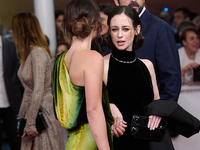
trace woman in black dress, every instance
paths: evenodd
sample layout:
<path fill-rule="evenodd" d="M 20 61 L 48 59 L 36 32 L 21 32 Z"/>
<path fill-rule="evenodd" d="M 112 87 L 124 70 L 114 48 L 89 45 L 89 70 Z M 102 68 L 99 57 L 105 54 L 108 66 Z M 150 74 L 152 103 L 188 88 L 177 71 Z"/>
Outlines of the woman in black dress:
<path fill-rule="evenodd" d="M 130 129 L 133 114 L 140 115 L 144 115 L 144 107 L 148 104 L 154 100 L 160 99 L 159 93 L 157 85 L 153 64 L 148 60 L 144 59 L 140 59 L 135 56 L 135 51 L 142 47 L 144 41 L 144 37 L 140 33 L 141 27 L 141 23 L 139 17 L 135 10 L 128 6 L 119 6 L 114 9 L 111 13 L 108 18 L 108 24 L 110 28 L 110 34 L 112 41 L 113 50 L 111 54 L 104 56 L 104 81 L 107 86 L 110 103 L 112 114 L 115 119 L 115 123 L 112 127 L 112 133 L 115 137 L 114 138 L 114 150 L 125 150 L 129 149 L 140 150 L 149 150 L 149 141 L 141 139 L 134 138 L 131 134 Z M 154 130 L 159 124 L 162 118 L 162 117 L 151 115 L 149 118 L 148 127 L 150 130 Z"/>

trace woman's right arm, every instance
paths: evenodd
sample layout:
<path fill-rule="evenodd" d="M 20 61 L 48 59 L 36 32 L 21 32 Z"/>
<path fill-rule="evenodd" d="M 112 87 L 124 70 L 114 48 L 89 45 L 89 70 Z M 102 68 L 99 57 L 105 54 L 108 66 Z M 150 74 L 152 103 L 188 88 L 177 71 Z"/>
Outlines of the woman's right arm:
<path fill-rule="evenodd" d="M 184 77 L 185 73 L 188 71 L 193 71 L 193 68 L 196 68 L 200 65 L 198 63 L 194 62 L 195 63 L 190 63 L 185 67 L 182 69 L 181 70 L 181 76 Z"/>
<path fill-rule="evenodd" d="M 103 59 L 101 55 L 96 52 L 91 52 L 90 55 L 89 60 L 87 61 L 84 73 L 85 91 L 86 98 L 86 102 L 87 116 L 91 131 L 95 140 L 99 150 L 110 150 L 107 134 L 106 120 L 104 115 L 102 103 L 102 90 L 103 70 Z"/>
<path fill-rule="evenodd" d="M 110 102 L 110 107 L 112 115 L 115 120 L 114 124 L 111 126 L 112 134 L 112 135 L 117 137 L 122 136 L 125 131 L 126 126 L 127 127 L 126 123 L 127 124 L 123 119 L 123 117 L 121 113 L 115 104 L 111 103 Z"/>

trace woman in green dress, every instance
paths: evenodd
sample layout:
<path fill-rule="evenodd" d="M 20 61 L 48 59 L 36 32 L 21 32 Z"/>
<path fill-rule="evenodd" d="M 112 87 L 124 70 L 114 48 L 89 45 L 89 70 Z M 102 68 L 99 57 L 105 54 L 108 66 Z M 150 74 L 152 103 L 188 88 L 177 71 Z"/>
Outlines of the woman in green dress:
<path fill-rule="evenodd" d="M 55 63 L 53 74 L 53 86 L 54 100 L 56 115 L 61 125 L 67 129 L 68 133 L 68 137 L 65 148 L 67 150 L 106 150 L 112 149 L 112 137 L 110 125 L 112 124 L 113 120 L 110 110 L 109 103 L 106 93 L 101 91 L 104 86 L 102 81 L 103 79 L 104 61 L 102 56 L 97 51 L 91 51 L 91 42 L 100 32 L 100 22 L 99 9 L 92 0 L 73 0 L 67 4 L 64 20 L 64 28 L 65 34 L 71 41 L 71 45 L 69 50 L 59 55 Z"/>

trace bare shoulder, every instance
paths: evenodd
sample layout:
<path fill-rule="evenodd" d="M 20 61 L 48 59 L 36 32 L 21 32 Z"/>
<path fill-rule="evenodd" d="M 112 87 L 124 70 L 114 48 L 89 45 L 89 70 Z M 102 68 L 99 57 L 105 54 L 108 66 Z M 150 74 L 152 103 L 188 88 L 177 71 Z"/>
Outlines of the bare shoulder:
<path fill-rule="evenodd" d="M 94 50 L 90 50 L 88 51 L 87 51 L 89 55 L 90 55 L 96 58 L 103 58 L 101 54 L 98 52 Z"/>
<path fill-rule="evenodd" d="M 86 51 L 82 54 L 85 59 L 85 61 L 90 62 L 88 63 L 102 62 L 103 62 L 103 58 L 101 54 L 96 51 L 92 50 L 87 50 L 89 51 Z"/>
<path fill-rule="evenodd" d="M 151 61 L 147 59 L 140 59 L 147 67 L 149 70 L 155 69 L 154 68 L 153 63 Z"/>
<path fill-rule="evenodd" d="M 111 54 L 109 54 L 103 57 L 104 59 L 104 69 L 107 69 L 104 71 L 108 70 L 108 68 L 110 57 Z"/>
<path fill-rule="evenodd" d="M 96 82 L 97 80 L 101 80 L 101 83 L 103 79 L 103 75 L 104 63 L 102 55 L 96 51 L 90 50 L 85 53 L 84 52 L 85 58 L 83 67 L 85 79 L 85 86 L 86 84 L 89 85 L 86 83 L 90 83 L 90 81 L 92 81 Z M 93 84 L 95 84 L 94 82 Z"/>
<path fill-rule="evenodd" d="M 102 55 L 96 51 L 92 50 L 82 50 L 84 51 L 80 51 L 78 55 L 78 57 L 76 57 L 76 59 L 83 68 L 84 66 L 84 70 L 96 70 L 101 66 L 103 66 L 104 61 Z"/>
<path fill-rule="evenodd" d="M 110 57 L 111 54 L 106 54 L 108 55 L 104 56 L 104 61 L 109 61 Z"/>

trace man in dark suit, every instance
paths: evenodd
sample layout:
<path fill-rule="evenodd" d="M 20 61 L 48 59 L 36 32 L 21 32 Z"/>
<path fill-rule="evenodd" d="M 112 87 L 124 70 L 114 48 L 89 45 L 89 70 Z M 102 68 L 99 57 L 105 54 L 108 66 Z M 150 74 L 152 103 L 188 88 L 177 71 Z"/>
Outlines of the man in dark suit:
<path fill-rule="evenodd" d="M 9 39 L 5 39 L 0 36 L 0 118 L 3 122 L 4 127 L 8 136 L 9 141 L 11 149 L 12 150 L 20 150 L 20 137 L 17 137 L 17 132 L 16 128 L 17 124 L 17 116 L 21 103 L 23 95 L 24 90 L 19 79 L 18 78 L 17 73 L 19 66 L 19 60 L 17 57 L 15 45 L 13 41 Z M 1 138 L 0 136 L 0 150 L 1 148 Z"/>
<path fill-rule="evenodd" d="M 155 69 L 160 96 L 161 99 L 168 99 L 173 101 L 177 101 L 179 96 L 181 85 L 181 74 L 179 58 L 178 51 L 176 47 L 175 39 L 174 38 L 174 34 L 171 27 L 166 22 L 159 18 L 153 15 L 145 8 L 144 3 L 145 5 L 145 0 L 114 0 L 114 1 L 117 6 L 122 5 L 128 5 L 135 9 L 138 13 L 142 24 L 142 28 L 141 32 L 142 34 L 145 38 L 145 42 L 143 46 L 140 50 L 136 51 L 136 56 L 142 59 L 149 59 L 153 64 Z"/>

